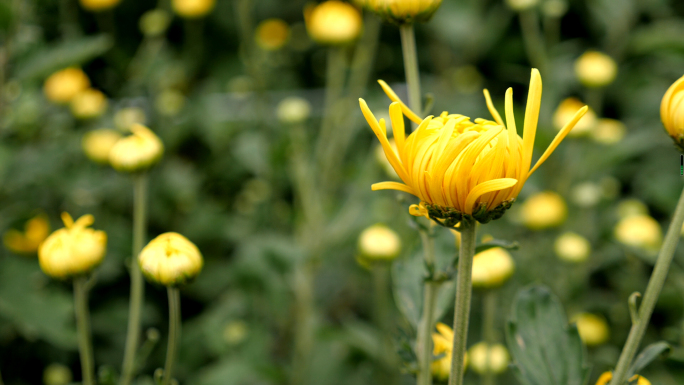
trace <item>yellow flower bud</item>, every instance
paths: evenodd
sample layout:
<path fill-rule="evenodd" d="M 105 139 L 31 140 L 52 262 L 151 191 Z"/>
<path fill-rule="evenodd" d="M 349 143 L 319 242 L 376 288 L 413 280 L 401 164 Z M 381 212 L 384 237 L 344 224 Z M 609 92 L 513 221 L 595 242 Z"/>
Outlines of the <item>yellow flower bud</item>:
<path fill-rule="evenodd" d="M 311 105 L 306 99 L 299 97 L 292 96 L 284 99 L 278 104 L 276 113 L 280 122 L 284 124 L 298 124 L 302 123 L 308 119 L 311 113 Z"/>
<path fill-rule="evenodd" d="M 672 84 L 668 89 L 662 99 L 660 110 L 661 120 L 665 129 L 675 142 L 680 149 L 684 152 L 684 76 Z"/>
<path fill-rule="evenodd" d="M 600 200 L 602 195 L 602 191 L 600 186 L 595 183 L 591 182 L 584 182 L 579 184 L 572 188 L 571 193 L 572 200 L 575 205 L 582 207 L 592 207 L 596 205 Z"/>
<path fill-rule="evenodd" d="M 162 9 L 154 9 L 143 14 L 139 22 L 139 29 L 146 37 L 153 37 L 160 36 L 165 33 L 171 22 L 171 15 L 166 11 Z"/>
<path fill-rule="evenodd" d="M 567 208 L 565 202 L 561 196 L 554 192 L 550 191 L 544 191 L 536 194 L 528 198 L 523 204 L 521 214 L 523 224 L 527 227 L 534 230 L 539 230 L 559 226 L 565 221 L 567 214 Z"/>
<path fill-rule="evenodd" d="M 554 250 L 556 254 L 560 259 L 568 262 L 577 263 L 585 261 L 589 256 L 591 252 L 591 246 L 588 240 L 584 237 L 578 234 L 571 232 L 565 232 L 554 241 Z"/>
<path fill-rule="evenodd" d="M 606 320 L 602 317 L 594 314 L 586 313 L 582 313 L 574 316 L 571 322 L 576 323 L 580 337 L 587 346 L 595 346 L 600 345 L 608 341 L 609 335 L 609 328 Z"/>
<path fill-rule="evenodd" d="M 91 88 L 83 91 L 74 96 L 70 104 L 72 114 L 79 119 L 90 119 L 98 117 L 105 112 L 108 104 L 106 96 L 101 91 Z"/>
<path fill-rule="evenodd" d="M 162 157 L 164 151 L 164 147 L 159 137 L 146 127 L 139 124 L 135 124 L 130 127 L 132 135 L 119 139 L 110 150 L 109 155 L 109 162 L 117 171 L 133 172 L 140 171 L 148 168 L 157 163 Z"/>
<path fill-rule="evenodd" d="M 614 81 L 617 73 L 617 64 L 611 57 L 603 53 L 594 51 L 587 51 L 578 58 L 575 62 L 575 73 L 579 81 L 586 87 L 603 87 L 608 85 Z"/>
<path fill-rule="evenodd" d="M 662 231 L 658 222 L 649 215 L 633 215 L 625 218 L 619 221 L 614 230 L 615 236 L 618 241 L 626 245 L 643 249 L 647 251 L 655 251 L 659 249 L 662 241 Z"/>
<path fill-rule="evenodd" d="M 307 30 L 311 38 L 320 44 L 327 45 L 338 45 L 350 43 L 355 40 L 360 35 L 362 27 L 362 20 L 360 12 L 351 4 L 336 0 L 329 0 L 314 6 L 310 6 L 305 9 L 305 18 Z"/>
<path fill-rule="evenodd" d="M 615 144 L 621 141 L 625 135 L 626 131 L 626 126 L 618 120 L 605 118 L 602 118 L 597 121 L 594 129 L 592 132 L 592 137 L 596 142 L 607 145 Z"/>
<path fill-rule="evenodd" d="M 637 199 L 625 199 L 621 201 L 618 205 L 617 211 L 619 219 L 623 219 L 631 216 L 648 215 L 648 207 L 644 203 Z"/>
<path fill-rule="evenodd" d="M 604 372 L 599 378 L 597 382 L 596 381 L 596 385 L 608 385 L 611 380 L 612 380 L 612 372 Z M 628 380 L 631 382 L 637 381 L 636 385 L 651 385 L 651 382 L 645 378 L 639 375 L 635 375 Z"/>
<path fill-rule="evenodd" d="M 22 254 L 27 254 L 34 253 L 38 250 L 40 243 L 46 239 L 50 232 L 50 227 L 48 219 L 44 215 L 40 214 L 31 219 L 26 222 L 24 232 L 13 229 L 8 230 L 3 236 L 3 242 L 6 248 L 15 253 Z"/>
<path fill-rule="evenodd" d="M 41 268 L 46 274 L 55 278 L 65 279 L 78 275 L 85 274 L 89 272 L 100 263 L 106 254 L 107 236 L 104 231 L 88 228 L 94 221 L 94 217 L 90 215 L 84 215 L 74 222 L 71 216 L 66 212 L 61 215 L 65 227 L 54 232 L 40 245 L 38 252 L 39 261 Z"/>
<path fill-rule="evenodd" d="M 86 74 L 80 68 L 66 68 L 53 74 L 45 81 L 43 89 L 46 98 L 52 102 L 60 104 L 67 104 L 79 93 L 86 90 L 90 87 L 90 82 Z"/>
<path fill-rule="evenodd" d="M 136 107 L 126 107 L 128 108 L 123 108 L 117 111 L 114 116 L 114 123 L 118 129 L 124 131 L 129 130 L 132 125 L 137 124 L 145 125 L 146 121 L 146 116 L 145 112 L 142 108 Z"/>
<path fill-rule="evenodd" d="M 172 6 L 175 13 L 184 18 L 192 19 L 204 17 L 213 10 L 216 0 L 172 0 Z"/>
<path fill-rule="evenodd" d="M 441 323 L 437 323 L 436 326 L 438 333 L 432 333 L 433 345 L 433 355 L 438 356 L 443 355 L 443 357 L 433 361 L 431 365 L 431 370 L 434 377 L 440 380 L 447 380 L 450 374 L 453 348 L 453 330 L 445 324 Z M 469 358 L 467 353 L 463 361 L 466 369 L 469 363 Z"/>
<path fill-rule="evenodd" d="M 81 7 L 88 11 L 95 12 L 103 11 L 109 9 L 113 8 L 119 4 L 121 0 L 79 0 Z"/>
<path fill-rule="evenodd" d="M 174 232 L 169 232 L 160 235 L 148 243 L 141 252 L 138 258 L 139 264 L 144 275 L 151 281 L 166 286 L 177 286 L 182 285 L 194 279 L 200 272 L 203 266 L 203 259 L 199 250 L 193 243 L 183 236 Z"/>
<path fill-rule="evenodd" d="M 277 50 L 283 47 L 289 38 L 290 30 L 288 24 L 281 19 L 272 18 L 262 21 L 257 27 L 255 33 L 255 38 L 256 42 L 262 49 L 270 51 Z"/>
<path fill-rule="evenodd" d="M 506 4 L 513 10 L 520 12 L 537 6 L 539 2 L 539 0 L 506 0 Z"/>
<path fill-rule="evenodd" d="M 579 99 L 571 97 L 572 98 L 567 98 L 560 103 L 553 115 L 553 123 L 556 129 L 561 130 L 569 119 L 573 117 L 578 108 L 585 106 Z M 577 137 L 589 134 L 595 126 L 597 122 L 597 118 L 595 112 L 589 107 L 584 117 L 575 125 L 575 127 L 567 136 Z"/>
<path fill-rule="evenodd" d="M 443 0 L 366 0 L 364 6 L 389 21 L 398 24 L 410 24 L 416 22 L 428 22 L 441 4 Z"/>
<path fill-rule="evenodd" d="M 474 345 L 468 351 L 469 354 L 470 366 L 472 370 L 479 374 L 484 374 L 490 372 L 497 374 L 503 373 L 507 369 L 510 358 L 507 350 L 502 344 L 495 344 L 490 346 L 485 342 L 481 342 Z"/>
<path fill-rule="evenodd" d="M 472 284 L 474 288 L 494 288 L 503 285 L 513 273 L 515 269 L 515 264 L 513 259 L 509 253 L 504 249 L 499 247 L 494 247 L 476 254 L 473 259 L 472 278 Z"/>
<path fill-rule="evenodd" d="M 87 157 L 96 163 L 105 164 L 109 163 L 109 154 L 111 149 L 121 137 L 121 135 L 118 131 L 110 129 L 103 128 L 101 129 L 96 129 L 88 132 L 83 136 L 82 143 L 82 148 Z"/>
<path fill-rule="evenodd" d="M 377 224 L 365 229 L 359 236 L 358 245 L 359 252 L 366 258 L 372 260 L 391 260 L 397 257 L 401 250 L 401 241 L 398 235 L 391 229 L 381 224 Z"/>
<path fill-rule="evenodd" d="M 66 385 L 72 383 L 72 373 L 69 367 L 61 364 L 53 363 L 46 367 L 43 374 L 43 381 L 44 385 Z"/>

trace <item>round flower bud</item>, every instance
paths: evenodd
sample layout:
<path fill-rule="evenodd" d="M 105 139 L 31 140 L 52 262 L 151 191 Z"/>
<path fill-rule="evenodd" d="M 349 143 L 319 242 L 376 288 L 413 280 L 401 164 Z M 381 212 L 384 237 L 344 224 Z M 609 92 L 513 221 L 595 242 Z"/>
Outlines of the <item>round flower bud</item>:
<path fill-rule="evenodd" d="M 648 207 L 644 203 L 637 199 L 625 199 L 621 201 L 618 205 L 617 212 L 620 219 L 626 218 L 630 216 L 648 215 Z"/>
<path fill-rule="evenodd" d="M 262 21 L 257 27 L 255 33 L 255 39 L 257 44 L 264 50 L 273 51 L 282 48 L 288 40 L 290 33 L 290 29 L 287 23 L 281 19 L 272 18 Z"/>
<path fill-rule="evenodd" d="M 474 288 L 494 288 L 503 285 L 513 273 L 515 269 L 514 261 L 510 254 L 505 249 L 498 247 L 494 247 L 476 254 L 473 259 L 472 276 L 472 284 Z"/>
<path fill-rule="evenodd" d="M 360 35 L 362 27 L 362 20 L 360 12 L 351 4 L 336 0 L 329 0 L 314 6 L 307 7 L 305 10 L 305 18 L 307 30 L 311 38 L 320 44 L 327 45 L 338 45 L 350 43 L 355 40 Z"/>
<path fill-rule="evenodd" d="M 584 182 L 577 185 L 572 189 L 571 194 L 573 203 L 580 207 L 592 207 L 596 205 L 600 200 L 602 196 L 602 191 L 601 187 L 597 184 L 592 182 Z"/>
<path fill-rule="evenodd" d="M 279 121 L 284 124 L 298 124 L 302 123 L 308 119 L 311 113 L 311 105 L 306 99 L 299 97 L 292 96 L 284 99 L 277 105 L 277 116 Z"/>
<path fill-rule="evenodd" d="M 612 378 L 612 372 L 604 372 L 599 378 L 595 385 L 608 385 Z M 639 375 L 633 375 L 629 380 L 630 384 L 636 381 L 636 385 L 651 385 L 651 382 L 645 378 Z"/>
<path fill-rule="evenodd" d="M 88 158 L 97 163 L 104 164 L 109 163 L 109 154 L 111 149 L 121 137 L 119 131 L 103 128 L 101 129 L 97 129 L 87 132 L 82 139 L 82 147 L 85 154 Z"/>
<path fill-rule="evenodd" d="M 557 256 L 562 260 L 573 263 L 577 263 L 585 261 L 589 256 L 591 252 L 591 246 L 588 240 L 584 237 L 578 234 L 571 232 L 565 232 L 554 241 L 554 250 Z"/>
<path fill-rule="evenodd" d="M 109 155 L 109 162 L 117 171 L 134 172 L 144 170 L 157 163 L 162 157 L 164 151 L 164 147 L 159 137 L 146 127 L 139 124 L 135 124 L 130 127 L 132 135 L 119 139 L 110 150 Z"/>
<path fill-rule="evenodd" d="M 578 58 L 575 62 L 575 73 L 579 81 L 586 87 L 603 87 L 608 85 L 614 81 L 617 73 L 617 64 L 611 57 L 603 53 L 594 51 L 587 51 Z"/>
<path fill-rule="evenodd" d="M 74 276 L 88 273 L 101 262 L 106 253 L 107 236 L 104 231 L 88 228 L 94 221 L 94 217 L 90 215 L 84 215 L 74 222 L 71 216 L 66 212 L 61 215 L 65 227 L 54 232 L 40 245 L 38 252 L 39 261 L 41 269 L 48 275 L 55 278 L 66 279 Z"/>
<path fill-rule="evenodd" d="M 79 0 L 81 7 L 88 11 L 95 12 L 103 11 L 109 9 L 113 8 L 119 4 L 121 0 Z"/>
<path fill-rule="evenodd" d="M 523 224 L 527 227 L 534 230 L 539 230 L 559 226 L 564 222 L 567 216 L 567 208 L 565 202 L 561 196 L 554 192 L 550 191 L 544 191 L 536 194 L 528 198 L 523 204 L 521 214 Z"/>
<path fill-rule="evenodd" d="M 172 7 L 175 13 L 182 17 L 191 19 L 204 17 L 213 10 L 216 0 L 172 0 Z"/>
<path fill-rule="evenodd" d="M 147 37 L 155 37 L 163 35 L 166 31 L 171 22 L 171 15 L 166 11 L 162 9 L 156 9 L 145 12 L 139 20 L 139 30 Z"/>
<path fill-rule="evenodd" d="M 43 381 L 44 385 L 66 385 L 71 383 L 73 377 L 70 368 L 66 366 L 61 364 L 54 363 L 47 366 L 44 370 L 43 377 Z"/>
<path fill-rule="evenodd" d="M 432 333 L 433 347 L 433 355 L 438 356 L 442 355 L 442 357 L 436 360 L 433 360 L 431 366 L 431 371 L 434 377 L 440 380 L 444 381 L 449 378 L 451 366 L 453 346 L 453 330 L 445 324 L 441 323 L 437 323 L 436 326 L 438 333 Z M 466 354 L 464 358 L 464 364 L 467 369 L 469 362 L 468 354 Z"/>
<path fill-rule="evenodd" d="M 577 109 L 585 105 L 579 99 L 571 97 L 572 98 L 567 98 L 560 103 L 553 115 L 553 122 L 554 126 L 557 130 L 561 130 L 566 123 L 573 117 Z M 597 120 L 595 112 L 590 107 L 584 116 L 575 126 L 567 136 L 579 137 L 590 133 L 591 130 L 595 127 Z"/>
<path fill-rule="evenodd" d="M 79 93 L 86 90 L 90 87 L 90 82 L 87 76 L 81 69 L 70 67 L 54 73 L 45 81 L 43 89 L 46 98 L 52 102 L 60 104 L 67 104 Z"/>
<path fill-rule="evenodd" d="M 50 232 L 50 227 L 48 219 L 44 215 L 40 214 L 31 219 L 26 222 L 24 232 L 13 229 L 8 230 L 3 236 L 3 242 L 6 248 L 15 253 L 22 254 L 30 254 L 34 253 L 38 250 L 40 243 L 46 239 Z"/>
<path fill-rule="evenodd" d="M 108 104 L 106 96 L 101 91 L 90 88 L 76 94 L 71 101 L 70 105 L 73 116 L 79 119 L 90 119 L 98 117 L 104 113 Z"/>
<path fill-rule="evenodd" d="M 619 221 L 614 230 L 615 236 L 618 241 L 628 246 L 640 248 L 649 251 L 655 251 L 659 249 L 662 241 L 662 231 L 658 222 L 649 215 L 636 215 L 629 216 Z"/>
<path fill-rule="evenodd" d="M 147 118 L 143 109 L 138 107 L 127 107 L 121 109 L 114 114 L 114 123 L 119 130 L 124 131 L 130 129 L 132 125 L 136 124 L 142 124 L 144 125 Z"/>
<path fill-rule="evenodd" d="M 665 129 L 675 142 L 679 149 L 684 151 L 684 101 L 684 76 L 672 84 L 668 89 L 662 99 L 660 110 L 661 120 Z"/>
<path fill-rule="evenodd" d="M 595 346 L 600 345 L 608 341 L 609 335 L 609 328 L 606 320 L 602 317 L 594 314 L 586 313 L 582 313 L 572 318 L 574 323 L 575 322 L 582 341 L 588 346 Z"/>
<path fill-rule="evenodd" d="M 618 120 L 606 118 L 602 118 L 597 121 L 594 129 L 592 132 L 592 137 L 596 142 L 607 145 L 615 144 L 621 141 L 625 135 L 626 131 L 626 126 Z"/>
<path fill-rule="evenodd" d="M 398 24 L 410 24 L 416 22 L 428 22 L 441 4 L 443 0 L 366 0 L 364 6 L 365 8 L 369 9 L 389 21 Z"/>
<path fill-rule="evenodd" d="M 177 286 L 182 285 L 194 279 L 200 272 L 203 266 L 203 258 L 198 248 L 193 243 L 183 236 L 174 232 L 169 232 L 160 235 L 148 243 L 141 252 L 138 258 L 139 264 L 143 273 L 150 281 L 166 286 Z"/>
<path fill-rule="evenodd" d="M 520 12 L 537 6 L 539 2 L 539 0 L 506 0 L 506 4 L 513 10 Z"/>
<path fill-rule="evenodd" d="M 474 345 L 469 349 L 470 368 L 478 374 L 484 374 L 490 372 L 497 374 L 503 373 L 507 369 L 510 358 L 507 350 L 502 344 L 495 344 L 490 346 L 485 342 L 481 342 Z"/>
<path fill-rule="evenodd" d="M 381 224 L 377 224 L 367 228 L 359 235 L 358 246 L 359 251 L 365 258 L 376 261 L 383 260 L 391 260 L 397 257 L 401 250 L 401 242 L 399 236 L 391 229 Z"/>

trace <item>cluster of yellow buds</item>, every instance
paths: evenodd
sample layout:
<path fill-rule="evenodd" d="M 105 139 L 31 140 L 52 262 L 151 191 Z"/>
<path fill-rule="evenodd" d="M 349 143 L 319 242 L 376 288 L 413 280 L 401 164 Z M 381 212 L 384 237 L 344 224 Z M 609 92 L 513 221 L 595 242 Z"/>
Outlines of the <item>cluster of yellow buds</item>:
<path fill-rule="evenodd" d="M 107 108 L 108 103 L 105 95 L 100 91 L 90 87 L 90 81 L 86 74 L 79 68 L 70 67 L 54 73 L 46 79 L 43 89 L 45 95 L 48 100 L 58 104 L 69 104 L 72 113 L 76 118 L 83 119 L 89 119 L 97 117 L 103 114 Z"/>
<path fill-rule="evenodd" d="M 196 245 L 180 234 L 173 232 L 169 232 L 160 235 L 148 243 L 142 250 L 138 257 L 138 262 L 142 271 L 146 278 L 152 282 L 166 286 L 176 287 L 192 281 L 200 272 L 203 266 L 203 259 L 199 250 Z"/>

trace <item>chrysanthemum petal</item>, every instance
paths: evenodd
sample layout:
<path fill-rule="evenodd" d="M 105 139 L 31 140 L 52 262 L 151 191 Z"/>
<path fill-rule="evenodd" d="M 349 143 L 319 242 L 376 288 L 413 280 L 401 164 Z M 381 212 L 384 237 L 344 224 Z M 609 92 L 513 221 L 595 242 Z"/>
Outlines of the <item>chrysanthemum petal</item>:
<path fill-rule="evenodd" d="M 487 89 L 484 89 L 483 92 L 486 100 L 486 104 L 495 121 L 499 124 L 503 126 L 505 124 L 504 123 L 500 115 L 494 106 L 489 92 Z"/>
<path fill-rule="evenodd" d="M 401 100 L 398 96 L 391 88 L 387 83 L 382 80 L 378 80 L 378 82 L 381 86 L 389 98 L 394 102 L 400 103 L 402 110 L 407 117 L 415 123 L 420 124 L 423 119 L 422 119 L 407 106 Z"/>
<path fill-rule="evenodd" d="M 526 108 L 525 112 L 523 138 L 523 160 L 520 173 L 520 179 L 523 184 L 526 179 L 527 173 L 531 165 L 531 161 L 533 153 L 533 149 L 538 121 L 542 91 L 542 82 L 538 69 L 532 69 L 531 77 Z"/>
<path fill-rule="evenodd" d="M 396 190 L 406 192 L 413 195 L 418 196 L 411 187 L 403 183 L 387 181 L 388 182 L 382 182 L 376 183 L 371 186 L 372 191 L 385 190 Z"/>
<path fill-rule="evenodd" d="M 400 157 L 405 165 L 407 161 L 404 156 L 405 151 L 404 147 L 406 138 L 405 131 L 404 117 L 402 113 L 401 106 L 398 102 L 393 102 L 389 108 L 390 119 L 392 124 L 392 129 L 394 138 Z"/>
<path fill-rule="evenodd" d="M 383 149 L 387 159 L 396 172 L 399 177 L 405 182 L 409 181 L 407 173 L 403 165 L 392 148 L 386 136 L 386 128 L 383 128 L 377 120 L 363 99 L 359 99 L 361 109 L 364 116 L 379 140 Z"/>
<path fill-rule="evenodd" d="M 484 194 L 494 191 L 505 189 L 514 186 L 518 182 L 516 179 L 508 178 L 501 178 L 484 182 L 476 186 L 470 192 L 467 197 L 465 204 L 464 210 L 466 214 L 472 214 L 474 204 L 475 204 L 478 198 Z"/>

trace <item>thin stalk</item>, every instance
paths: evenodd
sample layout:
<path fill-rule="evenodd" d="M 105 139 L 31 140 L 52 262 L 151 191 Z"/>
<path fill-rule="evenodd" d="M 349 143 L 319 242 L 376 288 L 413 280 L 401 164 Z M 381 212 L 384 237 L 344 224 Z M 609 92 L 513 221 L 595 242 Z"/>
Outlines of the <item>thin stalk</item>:
<path fill-rule="evenodd" d="M 457 278 L 457 286 L 455 304 L 453 329 L 454 335 L 453 340 L 451 370 L 448 385 L 463 385 L 464 361 L 466 347 L 472 290 L 472 267 L 475 248 L 476 222 L 473 220 L 464 219 L 461 223 L 460 227 L 461 237 L 461 244 L 459 255 Z"/>
<path fill-rule="evenodd" d="M 316 144 L 315 155 L 319 165 L 325 166 L 325 158 L 333 141 L 337 124 L 346 109 L 342 100 L 347 70 L 347 63 L 345 47 L 338 46 L 328 47 L 327 57 L 326 80 L 324 102 L 324 114 L 321 123 L 320 133 Z M 325 173 L 321 167 L 321 174 Z"/>
<path fill-rule="evenodd" d="M 74 297 L 77 327 L 79 351 L 81 363 L 82 375 L 82 381 L 83 385 L 95 385 L 93 351 L 92 347 L 90 321 L 88 306 L 88 286 L 86 277 L 82 276 L 74 279 Z"/>
<path fill-rule="evenodd" d="M 308 378 L 311 353 L 314 343 L 315 316 L 314 301 L 314 284 L 315 272 L 312 265 L 305 261 L 299 263 L 295 268 L 294 287 L 296 319 L 294 349 L 291 384 L 296 385 L 300 385 L 309 383 Z"/>
<path fill-rule="evenodd" d="M 495 343 L 495 322 L 497 301 L 496 290 L 488 290 L 484 293 L 483 300 L 483 316 L 482 318 L 483 340 L 487 345 L 488 347 L 486 359 L 487 365 L 487 371 L 481 376 L 481 385 L 495 385 L 496 379 L 494 373 L 490 370 L 492 365 L 491 360 L 491 348 Z"/>
<path fill-rule="evenodd" d="M 529 9 L 519 13 L 520 22 L 525 50 L 531 64 L 538 69 L 544 75 L 546 71 L 546 56 L 543 39 L 539 24 L 539 18 L 536 9 Z"/>
<path fill-rule="evenodd" d="M 136 363 L 135 359 L 138 348 L 141 329 L 141 312 L 144 296 L 144 283 L 142 274 L 138 262 L 138 255 L 143 247 L 145 237 L 146 221 L 147 177 L 148 176 L 144 173 L 134 175 L 134 197 L 133 230 L 132 258 L 130 267 L 131 283 L 131 291 L 129 305 L 129 313 L 127 333 L 122 370 L 121 385 L 129 385 L 134 377 L 136 369 Z"/>
<path fill-rule="evenodd" d="M 409 107 L 418 115 L 422 115 L 420 78 L 419 75 L 419 67 L 418 63 L 414 28 L 412 24 L 405 24 L 400 26 L 400 32 L 401 38 L 406 80 L 408 92 Z M 412 122 L 412 126 L 415 130 L 416 124 Z"/>
<path fill-rule="evenodd" d="M 167 351 L 162 385 L 169 385 L 173 376 L 173 369 L 175 362 L 178 348 L 177 347 L 180 340 L 181 326 L 181 311 L 180 296 L 178 288 L 174 287 L 168 287 L 167 289 L 169 305 L 169 331 Z"/>
<path fill-rule="evenodd" d="M 626 380 L 628 370 L 632 362 L 649 323 L 652 314 L 658 298 L 664 285 L 674 254 L 679 239 L 682 226 L 684 223 L 684 189 L 676 206 L 672 221 L 664 239 L 664 241 L 657 258 L 655 266 L 648 284 L 639 311 L 639 315 L 637 321 L 633 323 L 627 340 L 624 346 L 612 379 L 609 385 L 622 385 Z"/>
<path fill-rule="evenodd" d="M 373 290 L 375 306 L 373 316 L 376 325 L 381 334 L 378 348 L 379 356 L 382 366 L 375 374 L 377 382 L 388 385 L 395 384 L 397 379 L 398 366 L 397 357 L 392 345 L 392 334 L 391 299 L 389 290 L 390 286 L 390 281 L 389 283 L 391 262 L 377 262 L 372 264 Z"/>
<path fill-rule="evenodd" d="M 433 349 L 431 336 L 434 326 L 434 315 L 437 296 L 438 286 L 435 282 L 429 281 L 425 281 L 423 291 L 423 311 L 419 327 L 417 339 L 417 353 L 419 365 L 418 385 L 432 385 L 432 380 L 431 366 Z M 425 261 L 428 266 L 434 266 L 435 261 L 434 248 L 434 242 L 426 230 L 421 230 L 420 234 L 424 252 L 424 257 Z"/>

